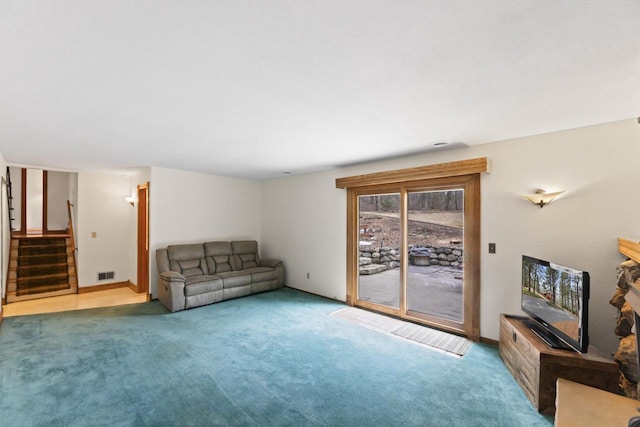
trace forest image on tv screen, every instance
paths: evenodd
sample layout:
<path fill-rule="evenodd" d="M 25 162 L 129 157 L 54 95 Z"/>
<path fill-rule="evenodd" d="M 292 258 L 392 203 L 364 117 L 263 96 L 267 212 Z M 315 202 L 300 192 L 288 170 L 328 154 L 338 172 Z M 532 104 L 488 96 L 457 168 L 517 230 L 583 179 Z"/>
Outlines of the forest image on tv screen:
<path fill-rule="evenodd" d="M 522 282 L 523 286 L 522 293 L 522 304 L 528 311 L 551 325 L 558 330 L 574 340 L 579 340 L 579 321 L 581 310 L 580 306 L 583 289 L 581 272 L 552 264 L 546 265 L 523 259 Z"/>

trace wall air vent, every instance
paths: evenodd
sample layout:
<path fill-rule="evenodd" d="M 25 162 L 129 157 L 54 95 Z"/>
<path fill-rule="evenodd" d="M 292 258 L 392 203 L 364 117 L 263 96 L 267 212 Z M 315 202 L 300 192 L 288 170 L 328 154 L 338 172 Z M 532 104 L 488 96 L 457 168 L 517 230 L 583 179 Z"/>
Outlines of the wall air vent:
<path fill-rule="evenodd" d="M 98 281 L 105 280 L 114 279 L 115 274 L 116 273 L 112 271 L 110 272 L 102 272 L 98 273 Z"/>

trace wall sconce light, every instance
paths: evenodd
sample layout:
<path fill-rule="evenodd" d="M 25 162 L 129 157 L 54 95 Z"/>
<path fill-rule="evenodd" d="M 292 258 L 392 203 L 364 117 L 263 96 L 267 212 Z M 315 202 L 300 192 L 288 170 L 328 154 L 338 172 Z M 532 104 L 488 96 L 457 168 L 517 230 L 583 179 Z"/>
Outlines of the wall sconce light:
<path fill-rule="evenodd" d="M 134 196 L 129 196 L 125 197 L 125 200 L 130 203 L 132 207 L 133 207 L 136 202 L 138 202 L 138 198 Z"/>
<path fill-rule="evenodd" d="M 533 194 L 529 194 L 522 196 L 532 203 L 542 208 L 550 203 L 561 194 L 563 193 L 563 191 L 550 193 L 547 193 L 543 190 L 538 190 Z"/>

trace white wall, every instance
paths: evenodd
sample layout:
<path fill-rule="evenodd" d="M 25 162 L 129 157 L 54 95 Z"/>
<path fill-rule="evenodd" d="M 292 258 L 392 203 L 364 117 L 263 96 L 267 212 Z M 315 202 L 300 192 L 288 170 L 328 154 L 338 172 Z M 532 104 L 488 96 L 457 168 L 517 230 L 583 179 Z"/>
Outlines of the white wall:
<path fill-rule="evenodd" d="M 343 175 L 335 170 L 263 182 L 262 245 L 263 256 L 281 259 L 285 262 L 286 285 L 342 301 L 346 300 L 346 191 L 335 189 L 335 178 Z"/>
<path fill-rule="evenodd" d="M 614 352 L 617 342 L 614 332 L 616 311 L 608 303 L 616 286 L 616 267 L 623 258 L 618 254 L 616 237 L 640 237 L 640 199 L 637 194 L 640 177 L 640 127 L 634 119 L 618 122 L 530 137 L 361 165 L 324 172 L 269 181 L 262 184 L 262 235 L 264 255 L 279 257 L 285 261 L 288 286 L 342 300 L 346 293 L 346 191 L 335 188 L 335 178 L 486 156 L 491 159 L 492 171 L 481 178 L 482 204 L 481 237 L 481 336 L 496 340 L 499 336 L 499 313 L 519 313 L 521 255 L 526 254 L 588 271 L 591 275 L 590 334 L 592 343 L 605 352 Z M 520 194 L 532 192 L 537 188 L 566 191 L 564 196 L 542 210 L 521 198 Z M 497 243 L 497 254 L 489 255 L 486 249 L 489 242 Z"/>
<path fill-rule="evenodd" d="M 66 230 L 68 222 L 67 200 L 69 200 L 71 176 L 76 174 L 65 172 L 47 171 L 47 226 L 48 230 Z"/>
<path fill-rule="evenodd" d="M 43 171 L 39 169 L 27 169 L 27 200 L 26 205 L 27 219 L 26 217 L 27 225 L 25 232 L 31 229 L 42 229 L 43 207 Z"/>
<path fill-rule="evenodd" d="M 154 167 L 151 170 L 150 199 L 150 288 L 152 295 L 157 296 L 157 283 L 158 275 L 155 254 L 155 250 L 174 244 L 201 242 L 220 240 L 249 239 L 258 241 L 261 248 L 261 183 L 255 181 Z"/>
<path fill-rule="evenodd" d="M 125 176 L 100 173 L 79 172 L 78 178 L 77 226 L 78 258 L 78 279 L 80 287 L 92 286 L 130 280 L 129 249 L 131 235 L 136 232 L 130 228 L 130 216 L 133 209 L 125 199 L 129 192 L 129 177 Z M 115 276 L 113 280 L 97 281 L 97 272 L 115 271 Z M 96 232 L 96 237 L 92 238 L 92 232 Z"/>

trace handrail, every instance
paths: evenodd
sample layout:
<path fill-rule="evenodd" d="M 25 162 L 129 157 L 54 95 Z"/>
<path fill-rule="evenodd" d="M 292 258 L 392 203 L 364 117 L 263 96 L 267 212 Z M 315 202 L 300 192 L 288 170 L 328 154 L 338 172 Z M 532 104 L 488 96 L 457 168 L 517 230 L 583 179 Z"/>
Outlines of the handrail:
<path fill-rule="evenodd" d="M 75 250 L 77 250 L 77 247 L 75 239 L 75 235 L 73 225 L 73 219 L 72 210 L 73 204 L 68 200 L 67 199 L 68 221 L 68 226 L 70 237 L 72 249 L 75 254 Z"/>
<path fill-rule="evenodd" d="M 3 176 L 3 179 L 6 185 L 8 215 L 10 234 L 14 231 L 13 222 L 14 220 L 12 211 L 14 210 L 13 206 L 12 185 L 10 170 L 10 166 L 7 166 L 6 171 L 6 180 Z"/>

